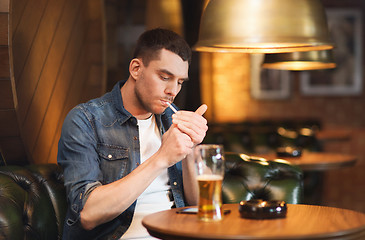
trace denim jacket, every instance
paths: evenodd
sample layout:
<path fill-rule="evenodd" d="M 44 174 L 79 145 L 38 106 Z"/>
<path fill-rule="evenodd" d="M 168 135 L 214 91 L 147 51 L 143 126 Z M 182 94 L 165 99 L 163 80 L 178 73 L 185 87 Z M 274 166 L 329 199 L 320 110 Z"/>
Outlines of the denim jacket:
<path fill-rule="evenodd" d="M 140 150 L 137 120 L 124 108 L 120 90 L 124 82 L 118 82 L 111 91 L 101 97 L 77 106 L 69 112 L 64 122 L 58 148 L 57 160 L 59 165 L 63 167 L 65 184 L 67 195 L 68 205 L 63 234 L 63 239 L 117 239 L 125 233 L 131 222 L 134 212 L 136 202 L 112 221 L 103 224 L 90 231 L 83 230 L 80 223 L 80 213 L 90 193 L 98 186 L 113 182 L 126 176 L 140 164 Z M 176 207 L 185 207 L 182 179 L 182 170 L 181 161 L 168 169 L 169 183 L 171 187 Z M 156 115 L 156 121 L 162 135 L 171 125 L 173 113 L 168 107 L 162 115 Z"/>

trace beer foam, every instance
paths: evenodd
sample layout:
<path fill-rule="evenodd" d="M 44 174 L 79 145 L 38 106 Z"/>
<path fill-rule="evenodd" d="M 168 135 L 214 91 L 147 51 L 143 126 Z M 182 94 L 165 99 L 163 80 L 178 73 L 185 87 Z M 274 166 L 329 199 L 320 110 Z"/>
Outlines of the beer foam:
<path fill-rule="evenodd" d="M 219 175 L 214 175 L 205 174 L 197 176 L 197 180 L 200 181 L 208 181 L 208 180 L 212 181 L 223 180 L 223 176 Z"/>

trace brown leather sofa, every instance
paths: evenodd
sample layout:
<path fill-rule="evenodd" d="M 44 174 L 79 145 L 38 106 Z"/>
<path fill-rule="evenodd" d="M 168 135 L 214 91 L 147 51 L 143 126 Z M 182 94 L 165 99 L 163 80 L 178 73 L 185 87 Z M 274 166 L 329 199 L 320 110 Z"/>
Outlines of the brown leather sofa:
<path fill-rule="evenodd" d="M 40 165 L 17 166 L 0 166 L 0 239 L 18 240 L 22 239 L 33 240 L 45 240 L 62 239 L 62 232 L 64 219 L 67 206 L 65 189 L 63 185 L 63 175 L 62 170 L 57 164 L 38 164 Z M 285 163 L 252 158 L 246 155 L 226 153 L 226 174 L 223 183 L 223 197 L 224 203 L 237 203 L 242 200 L 256 199 L 275 200 L 283 200 L 289 203 L 300 203 L 303 196 L 303 190 L 302 173 L 300 169 Z"/>

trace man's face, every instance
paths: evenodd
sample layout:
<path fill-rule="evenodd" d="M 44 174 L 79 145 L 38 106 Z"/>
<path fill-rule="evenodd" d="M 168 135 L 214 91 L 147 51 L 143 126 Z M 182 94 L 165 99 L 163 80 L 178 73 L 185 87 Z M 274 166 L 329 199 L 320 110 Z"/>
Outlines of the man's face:
<path fill-rule="evenodd" d="M 168 106 L 166 102 L 172 102 L 181 89 L 183 82 L 188 80 L 188 71 L 189 65 L 187 61 L 183 61 L 179 55 L 167 50 L 161 49 L 159 59 L 151 60 L 147 67 L 142 64 L 140 76 L 136 80 L 136 85 L 135 92 L 138 100 L 142 108 L 148 112 L 156 114 L 161 114 Z"/>

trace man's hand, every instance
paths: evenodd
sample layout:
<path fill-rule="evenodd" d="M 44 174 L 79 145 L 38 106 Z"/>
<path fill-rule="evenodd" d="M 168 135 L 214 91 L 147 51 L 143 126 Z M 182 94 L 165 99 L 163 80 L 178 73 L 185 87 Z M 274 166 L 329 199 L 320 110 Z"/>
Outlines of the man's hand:
<path fill-rule="evenodd" d="M 187 155 L 191 153 L 193 146 L 194 146 L 190 138 L 187 134 L 182 133 L 176 126 L 172 125 L 169 129 L 162 137 L 162 141 L 161 146 L 157 153 L 161 156 L 165 156 L 164 158 L 162 157 L 162 159 L 166 159 L 168 161 L 165 163 L 169 165 L 164 167 L 168 167 L 172 165 L 186 157 Z"/>
<path fill-rule="evenodd" d="M 192 148 L 196 145 L 202 142 L 208 129 L 207 125 L 207 121 L 202 115 L 207 111 L 207 106 L 204 104 L 194 112 L 188 111 L 179 111 L 173 115 L 173 124 L 165 134 L 163 134 L 162 139 L 161 147 L 156 154 L 159 156 L 158 159 L 166 159 L 166 161 L 159 162 L 165 165 L 165 167 L 168 167 L 183 159 L 188 155 L 192 153 Z"/>
<path fill-rule="evenodd" d="M 207 125 L 207 121 L 202 115 L 206 112 L 207 108 L 207 105 L 203 104 L 194 112 L 188 111 L 182 111 L 184 110 L 179 111 L 173 115 L 173 124 L 183 133 L 184 133 L 190 137 L 192 142 L 193 142 L 194 146 L 201 143 L 204 139 L 206 132 L 208 129 Z"/>

